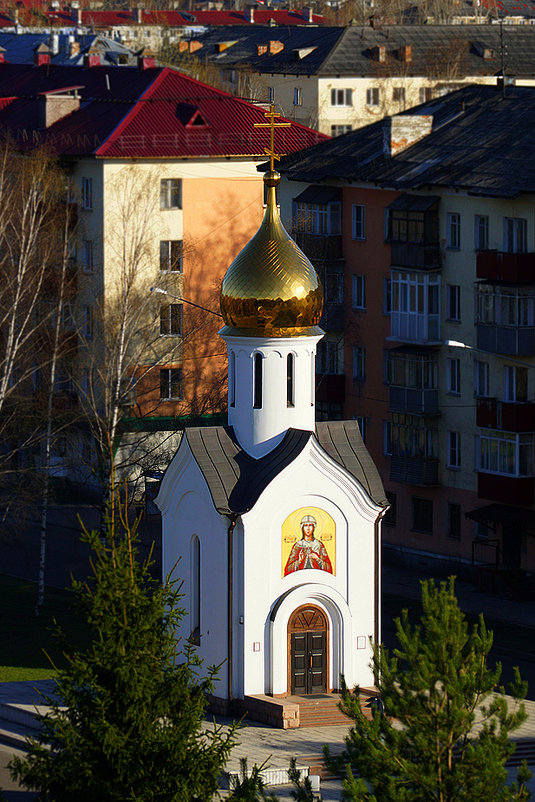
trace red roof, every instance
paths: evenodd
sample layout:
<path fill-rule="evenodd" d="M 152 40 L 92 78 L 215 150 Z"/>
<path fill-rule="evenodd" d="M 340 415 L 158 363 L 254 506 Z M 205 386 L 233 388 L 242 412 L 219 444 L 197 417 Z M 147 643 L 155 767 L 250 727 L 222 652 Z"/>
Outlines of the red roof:
<path fill-rule="evenodd" d="M 268 25 L 273 21 L 278 25 L 289 25 L 324 24 L 324 16 L 313 14 L 311 22 L 307 22 L 302 11 L 263 9 L 254 8 L 254 23 L 250 22 L 246 11 L 200 11 L 188 12 L 173 10 L 141 10 L 141 22 L 137 22 L 137 15 L 135 10 L 114 11 L 95 9 L 82 9 L 82 25 L 89 27 L 106 28 L 121 26 L 134 27 L 138 25 L 148 26 L 177 27 L 248 25 Z M 48 3 L 37 0 L 17 0 L 18 21 L 23 26 L 35 25 L 37 15 L 49 25 L 63 26 L 73 26 L 77 24 L 69 6 L 58 9 L 51 9 Z M 0 15 L 0 27 L 14 27 L 14 17 L 5 9 Z"/>
<path fill-rule="evenodd" d="M 74 156 L 89 155 L 104 158 L 211 158 L 230 156 L 261 157 L 268 142 L 268 128 L 254 128 L 254 122 L 265 122 L 263 109 L 168 68 L 151 68 L 144 70 L 132 68 L 42 66 L 0 64 L 0 130 L 8 131 L 21 147 L 33 147 L 41 142 L 57 153 Z M 80 85 L 81 107 L 45 130 L 39 128 L 38 95 Z M 296 122 L 291 127 L 275 130 L 275 148 L 283 153 L 292 153 L 329 138 Z"/>

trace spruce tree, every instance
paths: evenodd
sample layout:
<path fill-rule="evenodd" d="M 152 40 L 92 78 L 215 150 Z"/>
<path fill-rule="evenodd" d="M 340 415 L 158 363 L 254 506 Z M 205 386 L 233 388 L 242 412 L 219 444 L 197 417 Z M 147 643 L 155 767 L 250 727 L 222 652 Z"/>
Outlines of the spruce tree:
<path fill-rule="evenodd" d="M 504 688 L 498 686 L 502 667 L 489 668 L 486 662 L 494 640 L 481 615 L 471 631 L 457 603 L 453 577 L 437 586 L 432 580 L 422 582 L 422 615 L 418 626 L 411 625 L 406 609 L 395 622 L 398 644 L 391 656 L 386 648 L 375 645 L 373 662 L 382 704 L 374 707 L 371 722 L 361 712 L 358 689 L 351 693 L 344 684 L 340 707 L 353 721 L 342 757 L 334 761 L 326 750 L 328 763 L 344 777 L 345 799 L 373 802 L 498 802 L 531 797 L 523 784 L 530 775 L 524 765 L 519 773 L 519 785 L 507 786 L 507 772 L 504 764 L 515 748 L 508 735 L 527 718 L 522 701 L 528 688 L 515 668 L 515 680 L 507 689 L 515 700 L 513 709 L 509 709 Z"/>
<path fill-rule="evenodd" d="M 207 802 L 212 799 L 235 739 L 234 728 L 224 731 L 213 724 L 207 730 L 202 727 L 206 706 L 206 694 L 212 692 L 217 668 L 209 668 L 205 677 L 197 653 L 187 639 L 179 641 L 178 630 L 184 614 L 177 585 L 168 579 L 164 584 L 150 576 L 150 560 L 141 561 L 138 557 L 136 526 L 129 525 L 127 510 L 121 509 L 116 496 L 107 518 L 106 537 L 84 530 L 81 538 L 90 545 L 92 574 L 87 582 L 72 582 L 76 603 L 91 633 L 88 649 L 66 649 L 67 668 L 58 672 L 57 699 L 46 699 L 51 711 L 38 717 L 43 728 L 39 737 L 30 742 L 28 754 L 11 762 L 12 774 L 24 787 L 40 791 L 39 799 L 57 802 L 80 802 L 142 800 L 146 802 Z"/>

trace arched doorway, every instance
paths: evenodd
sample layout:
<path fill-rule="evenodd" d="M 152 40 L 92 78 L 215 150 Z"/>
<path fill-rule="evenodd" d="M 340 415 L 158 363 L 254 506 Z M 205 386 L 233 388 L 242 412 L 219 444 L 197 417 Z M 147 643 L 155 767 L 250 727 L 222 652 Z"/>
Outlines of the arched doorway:
<path fill-rule="evenodd" d="M 328 624 L 326 615 L 322 609 L 312 604 L 307 604 L 296 609 L 290 617 L 288 624 L 288 688 L 292 695 L 307 695 L 327 692 L 327 685 L 328 667 L 327 663 L 328 647 Z"/>

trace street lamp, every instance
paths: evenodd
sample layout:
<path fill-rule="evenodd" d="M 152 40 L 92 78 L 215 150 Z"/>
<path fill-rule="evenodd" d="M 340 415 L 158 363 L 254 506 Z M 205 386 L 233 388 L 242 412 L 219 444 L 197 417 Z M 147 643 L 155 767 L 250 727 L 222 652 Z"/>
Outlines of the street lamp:
<path fill-rule="evenodd" d="M 190 301 L 182 297 L 177 296 L 160 287 L 150 287 L 150 292 L 162 294 L 181 302 L 187 304 L 221 318 L 222 316 L 221 314 L 205 307 Z"/>
<path fill-rule="evenodd" d="M 515 357 L 504 354 L 498 354 L 475 347 L 459 341 L 451 340 L 445 340 L 443 345 L 450 347 L 458 348 L 478 353 L 496 357 L 505 361 L 511 362 L 515 364 L 531 368 L 535 368 L 535 363 L 520 360 Z"/>

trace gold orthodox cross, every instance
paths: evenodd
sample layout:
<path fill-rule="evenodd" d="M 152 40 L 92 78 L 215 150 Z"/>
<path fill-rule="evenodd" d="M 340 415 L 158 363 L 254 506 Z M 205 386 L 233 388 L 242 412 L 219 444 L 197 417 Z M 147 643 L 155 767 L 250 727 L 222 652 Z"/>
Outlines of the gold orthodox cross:
<path fill-rule="evenodd" d="M 276 113 L 274 104 L 270 104 L 270 112 L 265 112 L 264 115 L 269 122 L 261 123 L 253 123 L 254 127 L 270 127 L 270 148 L 264 148 L 264 152 L 270 157 L 270 170 L 274 171 L 274 160 L 280 160 L 281 156 L 287 154 L 278 154 L 275 152 L 274 141 L 274 136 L 275 128 L 288 127 L 292 126 L 290 122 L 275 122 L 276 118 L 282 117 L 280 113 Z"/>

